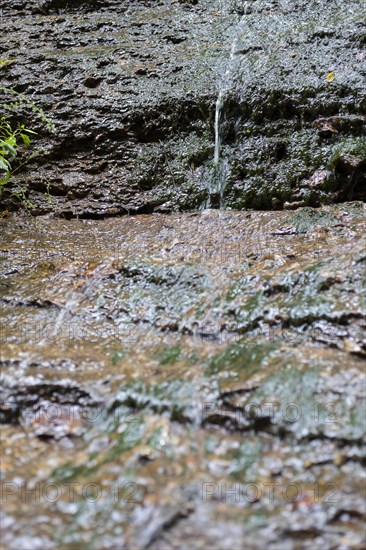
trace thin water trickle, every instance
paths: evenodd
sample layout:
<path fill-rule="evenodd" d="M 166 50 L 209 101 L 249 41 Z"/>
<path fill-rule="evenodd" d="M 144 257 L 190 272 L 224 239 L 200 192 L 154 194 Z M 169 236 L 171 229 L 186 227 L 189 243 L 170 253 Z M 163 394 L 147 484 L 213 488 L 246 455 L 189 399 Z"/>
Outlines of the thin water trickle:
<path fill-rule="evenodd" d="M 221 140 L 220 129 L 220 117 L 222 108 L 223 100 L 223 94 L 221 89 L 216 102 L 215 113 L 215 139 L 214 162 L 215 166 L 219 163 L 220 153 Z"/>
<path fill-rule="evenodd" d="M 234 61 L 237 51 L 237 45 L 239 36 L 237 30 L 231 46 L 230 56 L 228 62 L 227 68 L 221 81 L 215 109 L 214 134 L 215 132 L 214 167 L 212 180 L 209 192 L 209 207 L 220 208 L 223 206 L 223 198 L 228 172 L 228 167 L 221 157 L 222 133 L 222 127 L 223 111 L 225 104 L 225 99 L 227 94 L 230 89 L 234 73 L 235 65 Z M 246 8 L 244 13 L 240 20 L 239 25 L 241 24 L 246 13 Z"/>
<path fill-rule="evenodd" d="M 220 156 L 222 131 L 221 122 L 222 114 L 224 103 L 225 96 L 229 89 L 230 88 L 232 72 L 233 67 L 232 67 L 237 45 L 238 37 L 236 36 L 232 44 L 228 66 L 224 76 L 223 83 L 222 81 L 221 85 L 216 103 L 215 114 L 215 139 L 214 162 L 215 165 L 218 165 L 220 161 Z"/>

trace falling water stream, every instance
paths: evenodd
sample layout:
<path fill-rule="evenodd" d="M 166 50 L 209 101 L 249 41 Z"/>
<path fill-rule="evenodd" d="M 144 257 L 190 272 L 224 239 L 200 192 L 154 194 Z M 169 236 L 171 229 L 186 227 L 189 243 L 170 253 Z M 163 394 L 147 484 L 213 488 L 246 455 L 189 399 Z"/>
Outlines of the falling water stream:
<path fill-rule="evenodd" d="M 233 40 L 230 56 L 229 63 L 217 98 L 215 110 L 215 120 L 214 124 L 215 134 L 214 164 L 213 187 L 210 193 L 210 206 L 222 208 L 223 202 L 223 195 L 225 187 L 228 169 L 227 166 L 220 157 L 222 140 L 222 124 L 223 110 L 225 102 L 225 97 L 229 89 L 232 72 L 232 67 L 236 49 L 237 41 L 237 37 Z"/>
<path fill-rule="evenodd" d="M 231 87 L 233 77 L 235 69 L 235 58 L 237 51 L 237 47 L 239 36 L 239 28 L 237 28 L 235 34 L 231 47 L 227 68 L 219 85 L 219 93 L 216 101 L 214 127 L 215 138 L 214 161 L 214 171 L 209 193 L 209 207 L 220 208 L 223 206 L 223 197 L 228 174 L 228 167 L 226 162 L 222 159 L 221 155 L 222 137 L 223 131 L 222 127 L 223 117 L 223 112 L 226 96 Z M 238 27 L 241 25 L 247 12 L 246 8 L 238 24 Z"/>

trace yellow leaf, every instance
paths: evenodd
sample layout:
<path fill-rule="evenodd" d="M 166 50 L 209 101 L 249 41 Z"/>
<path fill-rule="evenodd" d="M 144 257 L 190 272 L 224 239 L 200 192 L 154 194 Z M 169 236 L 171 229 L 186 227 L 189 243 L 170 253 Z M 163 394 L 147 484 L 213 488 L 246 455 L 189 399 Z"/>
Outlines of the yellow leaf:
<path fill-rule="evenodd" d="M 326 78 L 328 82 L 333 82 L 335 78 L 335 74 L 332 70 L 331 72 L 329 72 Z"/>

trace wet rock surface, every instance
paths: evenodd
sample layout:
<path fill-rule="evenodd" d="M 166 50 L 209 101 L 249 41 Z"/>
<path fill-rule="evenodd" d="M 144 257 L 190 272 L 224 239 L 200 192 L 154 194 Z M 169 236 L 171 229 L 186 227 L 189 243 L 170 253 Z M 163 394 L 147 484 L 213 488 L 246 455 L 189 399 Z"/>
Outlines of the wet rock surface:
<path fill-rule="evenodd" d="M 366 197 L 365 8 L 360 1 L 214 0 L 3 0 L 1 6 L 0 111 L 38 132 L 33 144 L 38 153 L 19 169 L 1 194 L 1 211 L 27 208 L 39 217 L 11 216 L 0 219 L 1 453 L 2 546 L 8 550 L 96 548 L 137 549 L 209 548 L 294 550 L 312 548 L 359 549 L 365 547 L 365 260 Z M 205 210 L 216 178 L 225 178 L 223 211 Z M 220 115 L 221 159 L 214 165 L 216 100 L 223 89 Z"/>
<path fill-rule="evenodd" d="M 1 221 L 2 445 L 2 544 L 7 548 L 188 548 L 364 548 L 365 375 L 365 205 L 358 201 L 340 205 L 276 212 L 205 211 L 167 215 L 159 214 L 101 220 L 6 219 Z"/>
<path fill-rule="evenodd" d="M 9 60 L 0 67 L 1 86 L 12 89 L 38 104 L 55 124 L 55 132 L 47 132 L 46 125 L 24 101 L 10 113 L 40 133 L 34 145 L 41 150 L 19 173 L 2 198 L 3 208 L 15 208 L 19 203 L 11 192 L 27 198 L 35 214 L 53 213 L 66 218 L 99 218 L 129 213 L 165 212 L 194 209 L 207 205 L 209 184 L 216 176 L 213 164 L 215 103 L 220 87 L 225 86 L 221 125 L 222 139 L 221 164 L 227 178 L 223 204 L 233 208 L 276 209 L 365 199 L 365 62 L 364 5 L 357 0 L 348 2 L 304 1 L 192 1 L 48 0 L 3 0 L 1 10 L 1 59 Z M 1 104 L 9 104 L 20 98 L 1 92 Z M 235 43 L 233 61 L 228 60 Z"/>

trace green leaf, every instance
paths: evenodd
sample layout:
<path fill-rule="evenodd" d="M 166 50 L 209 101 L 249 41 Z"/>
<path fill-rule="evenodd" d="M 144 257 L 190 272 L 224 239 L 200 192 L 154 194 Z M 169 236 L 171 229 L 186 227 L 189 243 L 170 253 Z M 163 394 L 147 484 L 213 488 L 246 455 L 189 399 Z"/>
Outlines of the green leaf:
<path fill-rule="evenodd" d="M 8 142 L 14 140 L 7 140 L 3 142 L 2 141 L 1 145 L 3 148 L 9 152 L 12 158 L 16 158 L 17 154 L 17 153 L 14 147 L 12 146 L 14 145 Z"/>
<path fill-rule="evenodd" d="M 9 137 L 5 139 L 5 142 L 12 147 L 15 147 L 17 143 L 16 136 L 15 138 L 15 133 L 9 136 Z"/>
<path fill-rule="evenodd" d="M 20 134 L 20 135 L 25 145 L 28 146 L 30 145 L 30 139 L 28 135 L 23 133 Z"/>
<path fill-rule="evenodd" d="M 0 169 L 3 170 L 8 171 L 10 167 L 10 165 L 8 161 L 5 158 L 1 157 L 0 158 Z"/>

